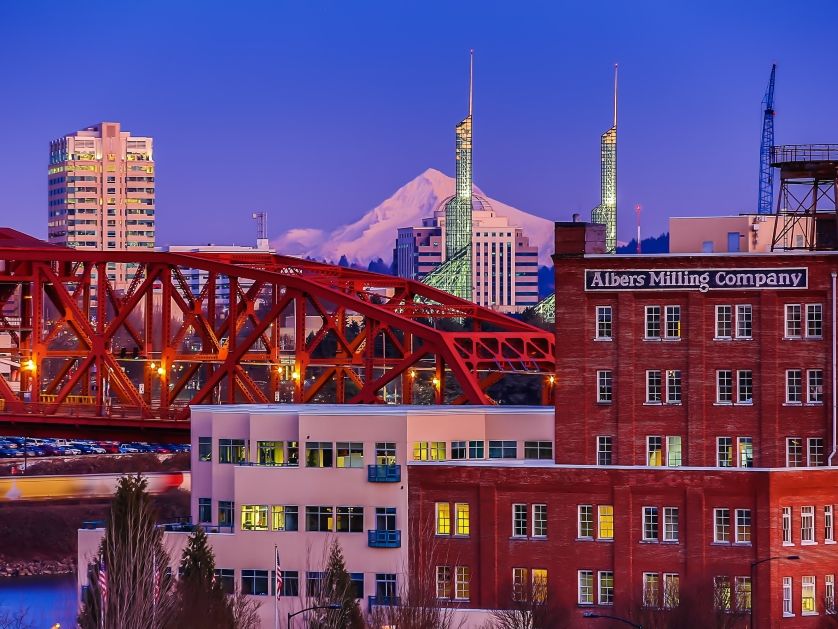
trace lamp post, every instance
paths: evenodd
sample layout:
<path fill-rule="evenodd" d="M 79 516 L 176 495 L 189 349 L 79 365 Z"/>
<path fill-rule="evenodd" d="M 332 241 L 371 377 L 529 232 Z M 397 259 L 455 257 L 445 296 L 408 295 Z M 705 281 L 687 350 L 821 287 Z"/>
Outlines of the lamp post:
<path fill-rule="evenodd" d="M 595 613 L 596 612 L 584 612 L 583 615 L 584 618 L 594 618 L 615 620 L 616 621 L 621 622 L 635 629 L 643 629 L 642 625 L 621 617 L 611 615 Z"/>
<path fill-rule="evenodd" d="M 291 622 L 293 617 L 300 614 L 310 611 L 320 609 L 341 609 L 342 605 L 335 603 L 327 605 L 323 605 L 308 607 L 293 613 L 289 612 L 287 615 L 287 629 L 291 629 Z"/>
<path fill-rule="evenodd" d="M 754 610 L 756 599 L 756 567 L 760 564 L 776 560 L 788 560 L 795 561 L 801 558 L 797 555 L 788 555 L 786 556 L 774 556 L 765 558 L 755 561 L 750 564 L 751 587 L 751 601 L 749 613 L 749 625 L 750 629 L 753 629 L 754 625 Z"/>

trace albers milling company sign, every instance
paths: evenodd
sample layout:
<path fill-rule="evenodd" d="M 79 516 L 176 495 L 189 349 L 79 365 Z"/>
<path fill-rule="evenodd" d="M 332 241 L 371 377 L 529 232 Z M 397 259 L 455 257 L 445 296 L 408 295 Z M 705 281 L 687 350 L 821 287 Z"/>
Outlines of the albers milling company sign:
<path fill-rule="evenodd" d="M 722 269 L 670 270 L 665 269 L 645 270 L 585 270 L 585 291 L 631 291 L 654 290 L 696 290 L 703 292 L 714 290 L 804 289 L 808 287 L 808 268 L 777 268 L 747 269 L 730 268 Z"/>

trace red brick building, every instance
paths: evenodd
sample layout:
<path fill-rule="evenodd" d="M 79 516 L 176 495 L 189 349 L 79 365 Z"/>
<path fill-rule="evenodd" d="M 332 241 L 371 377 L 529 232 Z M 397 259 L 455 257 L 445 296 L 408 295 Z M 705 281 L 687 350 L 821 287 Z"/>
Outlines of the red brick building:
<path fill-rule="evenodd" d="M 583 619 L 583 612 L 631 617 L 649 623 L 659 608 L 683 607 L 688 598 L 696 609 L 718 610 L 701 622 L 707 626 L 738 614 L 745 627 L 753 599 L 754 627 L 819 627 L 834 604 L 838 554 L 834 521 L 838 492 L 835 449 L 834 337 L 836 253 L 626 256 L 603 255 L 602 226 L 574 223 L 556 226 L 557 344 L 555 462 L 469 462 L 410 465 L 412 539 L 440 562 L 466 566 L 471 577 L 467 607 L 501 608 L 545 585 L 550 603 L 562 608 L 574 627 L 608 627 L 608 621 Z M 451 514 L 465 504 L 466 534 L 419 535 L 438 524 L 447 503 Z"/>

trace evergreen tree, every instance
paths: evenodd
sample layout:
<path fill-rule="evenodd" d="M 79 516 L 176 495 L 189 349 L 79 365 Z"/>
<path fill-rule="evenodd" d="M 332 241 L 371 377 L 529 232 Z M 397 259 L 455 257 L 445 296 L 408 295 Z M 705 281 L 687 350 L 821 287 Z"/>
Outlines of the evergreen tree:
<path fill-rule="evenodd" d="M 81 629 L 115 629 L 125 627 L 127 622 L 135 629 L 157 629 L 163 626 L 171 611 L 174 599 L 171 593 L 171 580 L 166 573 L 170 558 L 162 545 L 162 530 L 156 527 L 156 513 L 147 490 L 147 480 L 139 474 L 120 478 L 111 507 L 106 530 L 97 555 L 88 570 L 89 584 L 78 620 Z"/>
<path fill-rule="evenodd" d="M 363 629 L 365 625 L 362 614 L 355 597 L 355 593 L 349 573 L 347 572 L 341 546 L 337 540 L 333 540 L 329 549 L 329 554 L 320 589 L 320 595 L 314 604 L 321 606 L 340 605 L 339 609 L 324 611 L 309 623 L 310 629 L 332 629 L 339 627 L 350 629 Z"/>
<path fill-rule="evenodd" d="M 233 612 L 232 603 L 223 590 L 221 580 L 215 578 L 215 565 L 214 554 L 208 543 L 207 534 L 199 526 L 190 537 L 182 555 L 176 592 L 176 601 L 173 612 L 166 625 L 172 629 L 190 627 L 211 627 L 219 629 L 235 629 L 236 625 Z"/>

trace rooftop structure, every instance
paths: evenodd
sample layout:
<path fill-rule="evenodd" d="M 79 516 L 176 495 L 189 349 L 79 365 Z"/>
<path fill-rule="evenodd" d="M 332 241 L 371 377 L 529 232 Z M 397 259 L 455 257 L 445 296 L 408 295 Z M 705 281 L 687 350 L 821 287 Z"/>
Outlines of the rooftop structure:
<path fill-rule="evenodd" d="M 601 137 L 601 202 L 592 212 L 592 222 L 606 225 L 606 253 L 614 253 L 616 249 L 617 217 L 616 191 L 617 125 L 617 64 L 614 68 L 614 110 L 613 125 Z"/>

